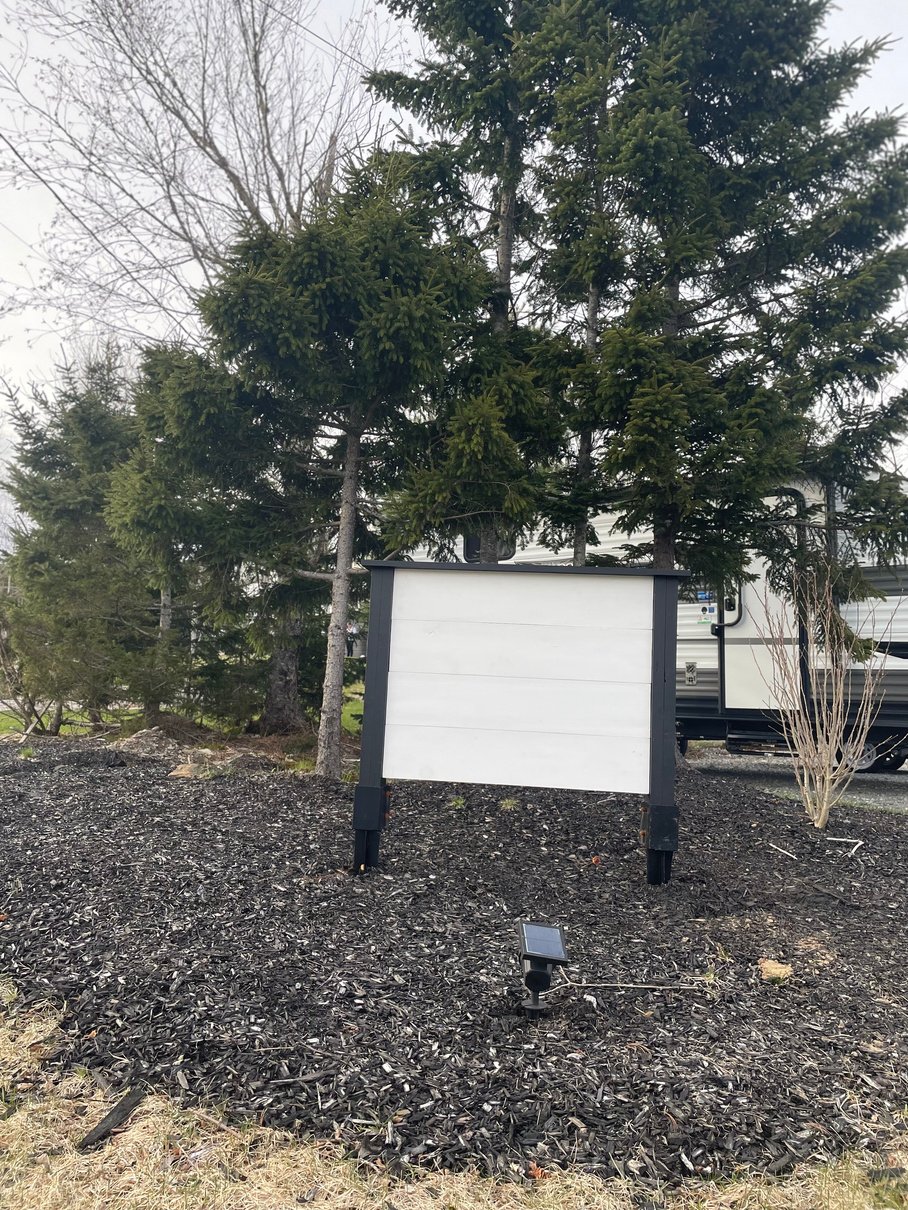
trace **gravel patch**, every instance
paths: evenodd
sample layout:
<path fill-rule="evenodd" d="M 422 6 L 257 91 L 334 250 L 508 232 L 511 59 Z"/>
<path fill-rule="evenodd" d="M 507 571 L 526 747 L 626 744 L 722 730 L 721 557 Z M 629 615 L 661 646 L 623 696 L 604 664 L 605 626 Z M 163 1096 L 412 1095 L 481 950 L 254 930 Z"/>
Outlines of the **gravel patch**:
<path fill-rule="evenodd" d="M 798 791 L 789 759 L 784 756 L 750 754 L 744 755 L 732 755 L 717 747 L 708 747 L 694 754 L 696 769 L 703 774 L 718 775 L 735 784 L 741 783 L 785 797 L 795 797 Z M 844 800 L 846 806 L 870 808 L 908 813 L 908 767 L 893 773 L 857 774 L 847 788 Z M 834 811 L 831 825 L 834 829 L 836 812 Z"/>

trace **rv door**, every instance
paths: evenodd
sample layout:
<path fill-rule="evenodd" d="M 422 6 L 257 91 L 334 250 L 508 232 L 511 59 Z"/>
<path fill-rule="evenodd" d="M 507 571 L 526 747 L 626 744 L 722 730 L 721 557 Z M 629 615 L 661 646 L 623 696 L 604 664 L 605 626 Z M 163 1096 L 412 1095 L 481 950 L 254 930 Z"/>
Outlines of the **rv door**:
<path fill-rule="evenodd" d="M 779 710 L 782 703 L 776 685 L 773 654 L 774 641 L 769 636 L 769 615 L 782 618 L 786 635 L 784 642 L 794 647 L 799 645 L 797 620 L 791 602 L 774 592 L 768 583 L 766 562 L 754 556 L 748 570 L 757 577 L 740 585 L 735 603 L 736 609 L 725 617 L 722 625 L 718 627 L 720 644 L 720 681 L 723 710 L 747 715 Z"/>

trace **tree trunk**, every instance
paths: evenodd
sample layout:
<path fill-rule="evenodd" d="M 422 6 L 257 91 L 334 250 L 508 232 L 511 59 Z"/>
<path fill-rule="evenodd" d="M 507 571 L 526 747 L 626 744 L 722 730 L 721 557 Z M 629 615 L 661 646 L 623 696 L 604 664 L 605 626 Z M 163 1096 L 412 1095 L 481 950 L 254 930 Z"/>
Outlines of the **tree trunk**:
<path fill-rule="evenodd" d="M 675 560 L 675 539 L 674 528 L 670 525 L 658 525 L 654 533 L 653 560 L 653 568 L 660 570 L 674 570 L 676 565 Z"/>
<path fill-rule="evenodd" d="M 100 708 L 96 706 L 89 706 L 87 709 L 88 718 L 93 732 L 100 731 L 103 727 L 103 721 Z"/>
<path fill-rule="evenodd" d="M 172 623 L 173 606 L 172 601 L 172 589 L 170 585 L 165 585 L 159 591 L 159 622 L 154 661 L 153 678 L 153 687 L 147 696 L 143 706 L 143 713 L 146 726 L 151 727 L 157 725 L 160 719 L 162 690 L 166 683 L 167 675 L 167 651 Z"/>
<path fill-rule="evenodd" d="M 497 288 L 493 303 L 492 319 L 494 330 L 501 332 L 507 329 L 511 299 L 511 282 L 515 236 L 516 186 L 512 180 L 515 137 L 508 135 L 504 143 L 504 168 L 500 182 L 497 246 L 496 250 L 497 270 Z"/>
<path fill-rule="evenodd" d="M 42 732 L 45 730 L 37 701 L 27 694 L 23 699 L 22 706 L 23 720 L 29 731 L 35 730 Z"/>
<path fill-rule="evenodd" d="M 172 589 L 170 585 L 165 585 L 160 591 L 159 641 L 166 639 L 172 625 Z"/>
<path fill-rule="evenodd" d="M 298 681 L 299 642 L 288 641 L 299 637 L 299 623 L 288 626 L 280 644 L 272 653 L 269 665 L 268 682 L 262 713 L 260 727 L 262 734 L 285 734 L 299 729 L 304 724 L 299 702 Z"/>
<path fill-rule="evenodd" d="M 673 533 L 667 530 L 657 530 L 654 536 L 653 557 L 653 568 L 660 570 L 675 570 L 675 541 Z"/>
<path fill-rule="evenodd" d="M 64 705 L 63 701 L 58 701 L 55 705 L 54 712 L 48 730 L 48 734 L 52 736 L 59 736 L 63 719 Z"/>
<path fill-rule="evenodd" d="M 662 515 L 655 519 L 654 530 L 653 567 L 660 570 L 674 570 L 676 566 L 676 551 L 675 546 L 679 519 L 677 507 L 667 506 L 662 510 Z M 669 309 L 663 324 L 663 335 L 670 340 L 677 338 L 680 332 L 680 322 L 681 310 L 680 305 L 681 275 L 676 270 L 668 278 L 666 288 L 669 305 Z"/>
<path fill-rule="evenodd" d="M 343 678 L 355 527 L 361 439 L 358 432 L 349 432 L 347 439 L 342 485 L 335 570 L 332 582 L 331 606 L 317 752 L 316 772 L 322 776 L 339 778 L 341 774 L 341 717 L 343 702 Z"/>
<path fill-rule="evenodd" d="M 516 202 L 522 167 L 522 156 L 519 108 L 517 98 L 513 95 L 508 99 L 507 116 L 504 120 L 501 167 L 498 177 L 499 196 L 496 253 L 498 287 L 492 306 L 492 321 L 495 331 L 503 332 L 507 327 L 510 313 L 513 258 L 516 233 Z M 521 0 L 512 0 L 510 17 L 513 34 L 515 38 L 520 17 Z"/>
<path fill-rule="evenodd" d="M 596 285 L 590 284 L 589 289 L 585 325 L 585 346 L 588 357 L 592 360 L 595 356 L 598 344 L 600 292 Z M 577 483 L 582 488 L 588 488 L 592 475 L 592 456 L 593 434 L 592 426 L 580 431 L 577 464 Z M 573 566 L 585 566 L 587 553 L 587 533 L 589 522 L 588 508 L 584 506 L 582 516 L 578 517 L 574 527 Z"/>
<path fill-rule="evenodd" d="M 491 318 L 494 331 L 504 334 L 508 328 L 512 298 L 513 259 L 516 234 L 516 201 L 521 172 L 520 116 L 516 100 L 512 97 L 508 103 L 508 114 L 504 131 L 501 166 L 498 178 L 499 197 L 496 248 L 496 269 L 497 287 L 491 303 Z M 499 534 L 494 518 L 489 518 L 480 526 L 480 562 L 498 564 Z M 511 8 L 511 25 L 515 33 L 520 14 L 521 0 L 513 0 Z"/>
<path fill-rule="evenodd" d="M 493 520 L 488 521 L 480 527 L 480 563 L 488 563 L 497 564 L 499 560 L 499 547 L 498 532 Z"/>
<path fill-rule="evenodd" d="M 592 467 L 592 429 L 585 429 L 580 432 L 577 460 L 577 484 L 585 486 L 589 483 Z M 572 564 L 580 568 L 585 565 L 587 556 L 587 534 L 589 523 L 588 510 L 585 505 L 582 514 L 577 518 L 574 528 Z"/>
<path fill-rule="evenodd" d="M 35 700 L 23 690 L 20 694 L 13 699 L 16 712 L 21 718 L 23 726 L 31 731 L 35 729 L 42 730 L 41 721 L 41 715 Z"/>
<path fill-rule="evenodd" d="M 515 157 L 516 136 L 508 134 L 504 140 L 502 171 L 499 180 L 498 232 L 496 245 L 497 287 L 492 303 L 492 324 L 495 331 L 501 333 L 507 332 L 511 300 L 511 284 L 515 235 L 516 193 L 513 162 Z M 498 532 L 493 518 L 488 518 L 480 525 L 480 563 L 497 564 L 499 547 Z"/>

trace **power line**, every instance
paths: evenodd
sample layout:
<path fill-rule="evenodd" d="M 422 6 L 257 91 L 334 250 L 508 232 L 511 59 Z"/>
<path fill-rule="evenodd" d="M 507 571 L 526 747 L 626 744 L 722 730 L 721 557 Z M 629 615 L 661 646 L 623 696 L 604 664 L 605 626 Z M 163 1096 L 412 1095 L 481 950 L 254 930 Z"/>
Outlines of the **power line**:
<path fill-rule="evenodd" d="M 374 68 L 368 65 L 350 52 L 343 49 L 329 39 L 318 33 L 288 13 L 271 4 L 272 11 L 331 49 L 340 56 L 349 60 L 367 72 L 371 72 Z"/>

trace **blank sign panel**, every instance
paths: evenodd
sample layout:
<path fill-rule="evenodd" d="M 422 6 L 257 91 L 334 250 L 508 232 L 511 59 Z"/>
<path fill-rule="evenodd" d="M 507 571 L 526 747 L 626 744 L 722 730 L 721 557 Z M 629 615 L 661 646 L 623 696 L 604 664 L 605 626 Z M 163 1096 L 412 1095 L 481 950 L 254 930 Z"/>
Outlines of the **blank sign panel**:
<path fill-rule="evenodd" d="M 386 730 L 384 771 L 390 778 L 512 786 L 547 787 L 575 790 L 606 790 L 623 793 L 648 794 L 649 739 L 640 741 L 583 735 L 501 732 L 465 729 L 415 729 L 391 726 Z"/>
<path fill-rule="evenodd" d="M 431 621 L 399 619 L 395 613 L 390 662 L 391 672 L 454 675 L 518 676 L 529 678 L 650 683 L 652 650 L 652 629 L 622 629 L 620 646 L 613 642 L 614 630 L 590 623 L 582 627 L 554 626 L 513 622 L 506 625 L 469 621 Z"/>
<path fill-rule="evenodd" d="M 647 577 L 572 576 L 520 574 L 513 571 L 449 573 L 399 570 L 395 571 L 393 613 L 394 622 L 406 619 L 476 621 L 488 625 L 508 626 L 524 623 L 553 627 L 565 626 L 582 628 L 586 626 L 652 628 L 652 581 Z"/>
<path fill-rule="evenodd" d="M 645 793 L 649 792 L 653 640 L 653 581 L 645 576 L 520 575 L 512 572 L 452 573 L 396 569 L 394 581 L 382 772 L 386 777 Z"/>
<path fill-rule="evenodd" d="M 498 677 L 469 675 L 447 676 L 402 673 L 390 676 L 386 723 L 407 727 L 467 727 L 532 734 L 538 732 L 645 739 L 649 738 L 650 684 L 615 684 L 577 680 L 524 678 L 517 676 Z"/>

